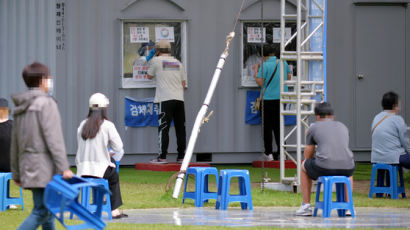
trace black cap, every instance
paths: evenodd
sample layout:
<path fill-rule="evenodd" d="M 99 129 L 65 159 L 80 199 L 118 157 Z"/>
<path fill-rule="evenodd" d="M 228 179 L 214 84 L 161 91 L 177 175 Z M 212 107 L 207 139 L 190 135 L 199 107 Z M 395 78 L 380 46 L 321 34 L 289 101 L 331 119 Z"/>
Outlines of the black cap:
<path fill-rule="evenodd" d="M 0 107 L 4 107 L 8 108 L 8 100 L 4 98 L 0 98 Z"/>

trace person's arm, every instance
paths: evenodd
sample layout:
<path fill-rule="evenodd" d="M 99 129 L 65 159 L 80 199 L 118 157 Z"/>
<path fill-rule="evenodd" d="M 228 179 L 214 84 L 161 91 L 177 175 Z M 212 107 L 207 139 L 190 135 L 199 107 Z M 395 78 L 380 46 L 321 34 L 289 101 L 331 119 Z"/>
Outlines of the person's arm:
<path fill-rule="evenodd" d="M 117 161 L 120 161 L 122 158 L 124 154 L 123 145 L 123 143 L 120 136 L 113 123 L 110 123 L 110 125 L 108 129 L 109 142 L 108 143 L 109 145 L 115 153 L 112 157 Z"/>
<path fill-rule="evenodd" d="M 285 71 L 287 78 L 287 80 L 291 80 L 291 74 L 288 63 L 285 61 L 284 62 L 285 67 Z"/>
<path fill-rule="evenodd" d="M 180 63 L 180 75 L 183 89 L 185 90 L 186 86 L 186 74 L 184 69 L 184 65 L 183 67 L 182 63 Z"/>
<path fill-rule="evenodd" d="M 410 143 L 409 136 L 407 131 L 407 127 L 402 117 L 399 117 L 397 127 L 399 134 L 399 136 L 400 142 L 405 151 L 409 154 L 410 152 Z"/>
<path fill-rule="evenodd" d="M 151 80 L 152 79 L 154 78 L 155 74 L 155 59 L 152 59 L 149 63 L 149 67 L 147 73 L 147 78 Z"/>
<path fill-rule="evenodd" d="M 305 147 L 304 154 L 305 160 L 313 157 L 315 152 L 315 145 L 306 145 Z"/>
<path fill-rule="evenodd" d="M 254 76 L 253 76 L 256 82 L 259 87 L 263 86 L 264 82 L 264 80 L 265 79 L 261 78 L 261 73 L 260 64 L 258 63 L 253 66 L 254 74 Z"/>
<path fill-rule="evenodd" d="M 304 153 L 305 160 L 313 157 L 315 153 L 316 143 L 314 139 L 314 135 L 313 135 L 315 131 L 314 122 L 308 129 L 306 135 L 306 143 Z"/>

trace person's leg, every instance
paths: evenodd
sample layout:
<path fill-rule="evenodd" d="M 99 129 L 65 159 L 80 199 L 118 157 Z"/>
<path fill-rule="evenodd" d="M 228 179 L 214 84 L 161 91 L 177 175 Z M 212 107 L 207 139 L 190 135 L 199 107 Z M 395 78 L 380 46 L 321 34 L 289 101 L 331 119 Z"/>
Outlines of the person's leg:
<path fill-rule="evenodd" d="M 186 144 L 186 136 L 185 119 L 185 115 L 184 102 L 182 101 L 176 101 L 176 104 L 173 118 L 175 127 L 177 142 L 177 149 L 178 153 L 177 160 L 183 159 L 185 154 Z"/>
<path fill-rule="evenodd" d="M 302 197 L 303 201 L 301 205 L 295 214 L 298 216 L 311 216 L 312 214 L 312 208 L 310 204 L 311 188 L 312 184 L 312 180 L 309 176 L 307 170 L 308 170 L 306 164 L 306 160 L 302 162 L 301 179 L 301 183 Z M 310 160 L 312 159 L 307 159 Z"/>
<path fill-rule="evenodd" d="M 33 209 L 31 213 L 19 227 L 18 229 L 21 230 L 29 230 L 33 229 L 34 230 L 38 228 L 38 226 L 42 225 L 42 229 L 45 230 L 54 230 L 55 228 L 54 222 L 54 218 L 53 216 L 44 205 L 43 200 L 44 188 L 40 188 L 36 189 L 32 189 L 33 199 L 33 205 L 34 205 Z"/>
<path fill-rule="evenodd" d="M 272 141 L 273 117 L 273 111 L 272 104 L 273 102 L 269 100 L 264 100 L 263 103 L 263 126 L 264 142 L 265 154 L 268 155 L 273 153 L 272 148 Z"/>
<path fill-rule="evenodd" d="M 410 154 L 404 154 L 400 156 L 399 161 L 399 165 L 407 169 L 410 169 Z"/>
<path fill-rule="evenodd" d="M 111 192 L 110 198 L 111 206 L 111 210 L 115 210 L 119 208 L 123 203 L 122 204 L 122 199 L 120 190 L 120 186 L 118 173 L 117 173 L 115 168 L 109 167 L 108 167 L 105 172 L 103 178 L 108 180 L 109 188 Z"/>
<path fill-rule="evenodd" d="M 159 127 L 158 125 L 159 147 L 159 158 L 162 159 L 166 159 L 167 155 L 168 148 L 169 142 L 169 130 L 172 119 L 171 108 L 172 104 L 171 101 L 165 101 L 159 103 L 159 114 L 158 119 Z"/>
<path fill-rule="evenodd" d="M 277 147 L 276 153 L 275 151 L 273 154 L 273 156 L 275 160 L 279 160 L 280 144 L 280 100 L 273 100 L 272 110 L 273 108 L 272 117 L 272 126 L 274 134 L 275 143 Z"/>
<path fill-rule="evenodd" d="M 301 186 L 303 202 L 305 204 L 310 204 L 311 196 L 312 179 L 309 177 L 304 166 L 304 164 L 305 162 L 302 163 L 301 178 Z"/>

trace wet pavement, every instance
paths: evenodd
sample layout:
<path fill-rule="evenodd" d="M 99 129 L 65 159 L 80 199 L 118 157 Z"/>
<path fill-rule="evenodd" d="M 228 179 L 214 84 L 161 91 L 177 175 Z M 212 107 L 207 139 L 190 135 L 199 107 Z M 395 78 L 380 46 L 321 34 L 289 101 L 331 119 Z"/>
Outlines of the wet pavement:
<path fill-rule="evenodd" d="M 252 211 L 244 210 L 234 207 L 224 211 L 218 210 L 208 207 L 203 208 L 183 208 L 144 209 L 128 210 L 124 210 L 130 217 L 118 220 L 114 220 L 111 222 L 120 222 L 144 224 L 161 224 L 184 225 L 193 225 L 251 227 L 262 226 L 278 227 L 315 228 L 317 227 L 324 228 L 334 227 L 339 228 L 393 228 L 397 227 L 410 228 L 410 209 L 374 208 L 356 208 L 356 218 L 346 217 L 337 217 L 337 210 L 333 210 L 331 218 L 322 218 L 320 209 L 317 217 L 301 217 L 293 215 L 298 207 L 257 207 Z"/>

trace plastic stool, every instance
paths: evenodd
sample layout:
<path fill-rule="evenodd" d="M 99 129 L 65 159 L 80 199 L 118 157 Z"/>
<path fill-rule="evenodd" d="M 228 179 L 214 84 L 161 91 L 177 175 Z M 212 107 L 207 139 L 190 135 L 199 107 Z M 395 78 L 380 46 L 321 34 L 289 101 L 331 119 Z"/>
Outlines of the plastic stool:
<path fill-rule="evenodd" d="M 355 212 L 353 206 L 353 201 L 350 181 L 349 177 L 343 176 L 323 176 L 318 178 L 317 183 L 316 199 L 315 204 L 314 212 L 313 216 L 316 216 L 319 208 L 322 209 L 322 217 L 330 217 L 332 209 L 337 209 L 338 215 L 340 217 L 346 217 L 346 210 L 351 210 L 351 216 L 355 218 Z M 332 189 L 334 183 L 336 186 L 336 198 L 337 198 L 336 202 L 332 201 Z M 320 190 L 322 184 L 324 185 L 323 194 L 323 201 L 319 201 L 320 195 Z M 348 201 L 346 201 L 345 192 L 345 184 L 347 188 L 348 197 Z"/>
<path fill-rule="evenodd" d="M 92 213 L 96 212 L 98 207 L 96 202 L 97 190 L 91 187 L 83 187 L 81 193 L 81 203 L 86 209 Z M 106 198 L 102 206 L 102 212 L 106 212 L 108 216 L 108 219 L 111 220 L 112 218 L 111 209 L 110 194 L 106 192 Z M 88 181 L 99 185 L 103 185 L 106 190 L 109 191 L 108 181 L 106 179 L 98 178 L 83 178 Z M 91 200 L 91 196 L 92 198 L 92 203 Z"/>
<path fill-rule="evenodd" d="M 120 162 L 119 161 L 115 161 L 116 165 L 116 170 L 119 175 L 119 170 Z"/>
<path fill-rule="evenodd" d="M 195 200 L 195 207 L 203 207 L 203 202 L 207 202 L 210 199 L 217 199 L 217 192 L 209 192 L 208 188 L 209 182 L 209 175 L 215 175 L 216 181 L 217 186 L 218 184 L 218 172 L 216 168 L 212 167 L 191 167 L 187 169 L 183 198 L 182 204 L 186 198 Z M 188 178 L 189 175 L 195 175 L 195 192 L 187 192 L 186 190 Z"/>
<path fill-rule="evenodd" d="M 66 229 L 104 229 L 106 225 L 101 219 L 102 206 L 103 202 L 103 195 L 110 192 L 105 189 L 103 185 L 98 184 L 88 181 L 83 178 L 75 176 L 72 178 L 67 180 L 63 179 L 61 175 L 55 175 L 52 180 L 47 185 L 44 192 L 44 204 L 48 209 L 61 223 Z M 83 205 L 79 204 L 78 199 L 79 201 L 80 189 L 91 187 L 96 190 L 96 195 L 95 200 L 97 207 L 96 212 L 92 213 L 86 209 Z M 67 225 L 64 221 L 64 213 L 68 211 L 75 214 L 80 220 L 84 221 L 84 223 L 76 225 Z"/>
<path fill-rule="evenodd" d="M 376 193 L 376 197 L 380 197 L 384 194 L 390 194 L 392 199 L 398 199 L 400 193 L 402 196 L 402 198 L 406 198 L 402 167 L 398 165 L 394 165 L 377 163 L 373 164 L 371 178 L 369 194 L 369 198 L 372 198 L 372 194 Z M 386 176 L 386 185 L 385 182 L 385 173 L 388 171 L 389 177 Z M 375 186 L 375 181 L 376 175 L 377 173 L 377 186 Z M 399 179 L 400 185 L 398 185 L 398 177 L 397 172 L 399 172 Z"/>
<path fill-rule="evenodd" d="M 0 188 L 0 199 L 1 206 L 0 204 L 1 211 L 6 211 L 9 207 L 11 205 L 20 205 L 22 206 L 22 210 L 24 210 L 24 203 L 22 189 L 23 188 L 19 187 L 20 191 L 20 197 L 10 197 L 10 182 L 12 179 L 12 173 L 0 173 L 0 183 L 2 186 L 2 188 Z"/>
<path fill-rule="evenodd" d="M 220 170 L 219 182 L 218 187 L 218 195 L 215 208 L 217 209 L 221 208 L 222 210 L 226 210 L 231 202 L 240 202 L 242 210 L 249 208 L 249 210 L 253 210 L 253 205 L 252 201 L 250 181 L 249 174 L 249 170 L 236 170 Z M 230 195 L 230 182 L 233 177 L 238 177 L 239 193 L 238 195 Z"/>

